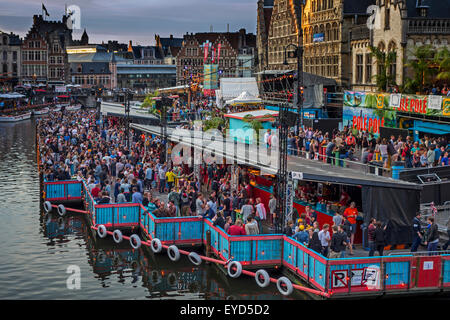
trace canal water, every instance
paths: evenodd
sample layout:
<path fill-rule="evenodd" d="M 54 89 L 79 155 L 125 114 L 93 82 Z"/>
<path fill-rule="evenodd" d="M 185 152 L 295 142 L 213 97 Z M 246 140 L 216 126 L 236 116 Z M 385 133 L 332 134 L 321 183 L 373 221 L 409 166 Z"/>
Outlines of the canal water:
<path fill-rule="evenodd" d="M 247 299 L 251 300 L 270 299 L 284 299 L 273 284 L 264 289 L 259 288 L 251 277 L 244 276 L 235 280 L 227 277 L 213 265 L 195 267 L 184 257 L 175 263 L 170 261 L 165 254 L 155 255 L 132 249 L 127 243 L 118 246 L 109 238 L 94 243 L 92 238 L 88 236 L 84 219 L 79 215 L 69 215 L 63 219 L 52 215 L 46 216 L 40 211 L 39 200 L 39 181 L 36 163 L 35 144 L 35 120 L 28 120 L 15 124 L 0 124 L 0 299 L 198 299 Z M 80 289 L 68 289 L 67 278 L 79 267 L 81 283 Z M 307 297 L 296 292 L 288 299 L 306 299 Z"/>

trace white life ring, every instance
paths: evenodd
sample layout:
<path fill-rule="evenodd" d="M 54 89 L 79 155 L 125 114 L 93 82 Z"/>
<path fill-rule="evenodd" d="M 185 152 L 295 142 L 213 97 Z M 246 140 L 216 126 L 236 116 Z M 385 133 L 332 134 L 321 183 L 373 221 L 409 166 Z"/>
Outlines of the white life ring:
<path fill-rule="evenodd" d="M 280 293 L 286 296 L 290 295 L 293 291 L 293 286 L 291 282 L 288 278 L 284 277 L 280 277 L 277 281 L 277 287 Z M 284 288 L 283 286 L 284 284 Z"/>
<path fill-rule="evenodd" d="M 162 248 L 162 244 L 160 240 L 158 238 L 154 238 L 151 242 L 151 246 L 152 250 L 154 253 L 158 253 L 161 252 Z"/>
<path fill-rule="evenodd" d="M 52 205 L 50 201 L 45 201 L 44 206 L 44 210 L 46 213 L 50 213 L 52 210 Z"/>
<path fill-rule="evenodd" d="M 98 236 L 103 239 L 104 238 L 107 236 L 107 230 L 105 226 L 103 225 L 99 225 L 97 229 Z"/>
<path fill-rule="evenodd" d="M 116 229 L 117 230 L 114 230 L 112 237 L 113 235 L 113 240 L 118 244 L 122 242 L 123 238 L 122 232 L 120 230 Z"/>
<path fill-rule="evenodd" d="M 255 278 L 257 285 L 263 288 L 267 287 L 270 283 L 270 277 L 266 270 L 260 269 L 255 274 Z"/>
<path fill-rule="evenodd" d="M 237 261 L 232 261 L 232 262 L 228 264 L 228 275 L 233 278 L 237 278 L 241 275 L 242 271 L 242 264 Z"/>
<path fill-rule="evenodd" d="M 141 240 L 138 235 L 134 234 L 132 235 L 131 235 L 130 239 L 130 243 L 134 250 L 135 249 L 139 249 L 141 245 Z"/>
<path fill-rule="evenodd" d="M 167 252 L 169 259 L 175 262 L 176 261 L 178 261 L 180 257 L 180 254 L 178 248 L 174 245 L 172 245 L 168 247 Z"/>
<path fill-rule="evenodd" d="M 197 266 L 198 266 L 202 263 L 202 259 L 199 254 L 198 254 L 195 252 L 190 252 L 188 256 L 188 258 L 190 261 L 192 263 Z"/>
<path fill-rule="evenodd" d="M 58 205 L 57 209 L 58 213 L 60 216 L 64 216 L 66 214 L 66 210 L 64 205 L 60 204 L 61 205 Z"/>

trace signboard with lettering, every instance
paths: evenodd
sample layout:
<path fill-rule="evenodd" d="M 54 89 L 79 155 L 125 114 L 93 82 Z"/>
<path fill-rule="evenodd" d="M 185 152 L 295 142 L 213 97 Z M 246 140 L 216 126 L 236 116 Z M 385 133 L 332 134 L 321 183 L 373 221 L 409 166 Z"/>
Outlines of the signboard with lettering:
<path fill-rule="evenodd" d="M 204 67 L 204 80 L 203 89 L 206 90 L 214 90 L 218 89 L 218 64 L 205 64 Z"/>
<path fill-rule="evenodd" d="M 395 118 L 395 112 L 400 112 L 424 115 L 441 116 L 450 116 L 450 101 L 446 101 L 442 96 L 422 95 L 418 95 L 398 94 L 363 92 L 345 91 L 344 96 L 344 106 L 351 107 L 356 107 L 372 109 L 377 109 L 384 112 L 392 112 Z M 384 119 L 387 120 L 386 114 Z"/>
<path fill-rule="evenodd" d="M 318 34 L 314 34 L 313 37 L 313 42 L 323 42 L 324 40 L 324 33 L 316 33 Z"/>

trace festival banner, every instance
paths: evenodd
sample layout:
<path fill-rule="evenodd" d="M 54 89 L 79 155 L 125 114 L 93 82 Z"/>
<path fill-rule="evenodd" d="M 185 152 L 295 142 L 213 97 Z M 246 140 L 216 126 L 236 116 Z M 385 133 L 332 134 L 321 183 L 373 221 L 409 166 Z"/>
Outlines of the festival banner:
<path fill-rule="evenodd" d="M 448 111 L 444 112 L 443 108 L 444 104 L 442 96 L 409 95 L 405 94 L 374 93 L 370 92 L 362 92 L 344 91 L 344 106 L 353 107 L 358 107 L 376 109 L 394 112 L 400 112 L 423 115 L 440 116 L 450 116 Z"/>
<path fill-rule="evenodd" d="M 209 48 L 209 44 L 207 41 L 204 45 L 204 63 L 205 63 L 208 57 Z"/>
<path fill-rule="evenodd" d="M 214 90 L 218 89 L 218 64 L 205 64 L 204 67 L 204 80 L 203 89 L 206 90 Z"/>
<path fill-rule="evenodd" d="M 443 100 L 443 110 L 442 112 L 444 116 L 450 116 L 450 99 L 448 98 Z"/>

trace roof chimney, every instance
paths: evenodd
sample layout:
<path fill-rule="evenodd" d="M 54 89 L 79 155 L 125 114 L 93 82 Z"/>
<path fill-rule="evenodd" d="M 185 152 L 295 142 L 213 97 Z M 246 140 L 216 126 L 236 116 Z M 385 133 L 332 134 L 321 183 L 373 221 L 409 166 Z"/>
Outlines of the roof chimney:
<path fill-rule="evenodd" d="M 227 33 L 229 33 L 229 22 L 227 25 Z"/>
<path fill-rule="evenodd" d="M 170 38 L 171 39 L 173 39 L 173 35 L 171 33 Z"/>
<path fill-rule="evenodd" d="M 132 52 L 132 40 L 129 41 L 128 52 Z"/>

